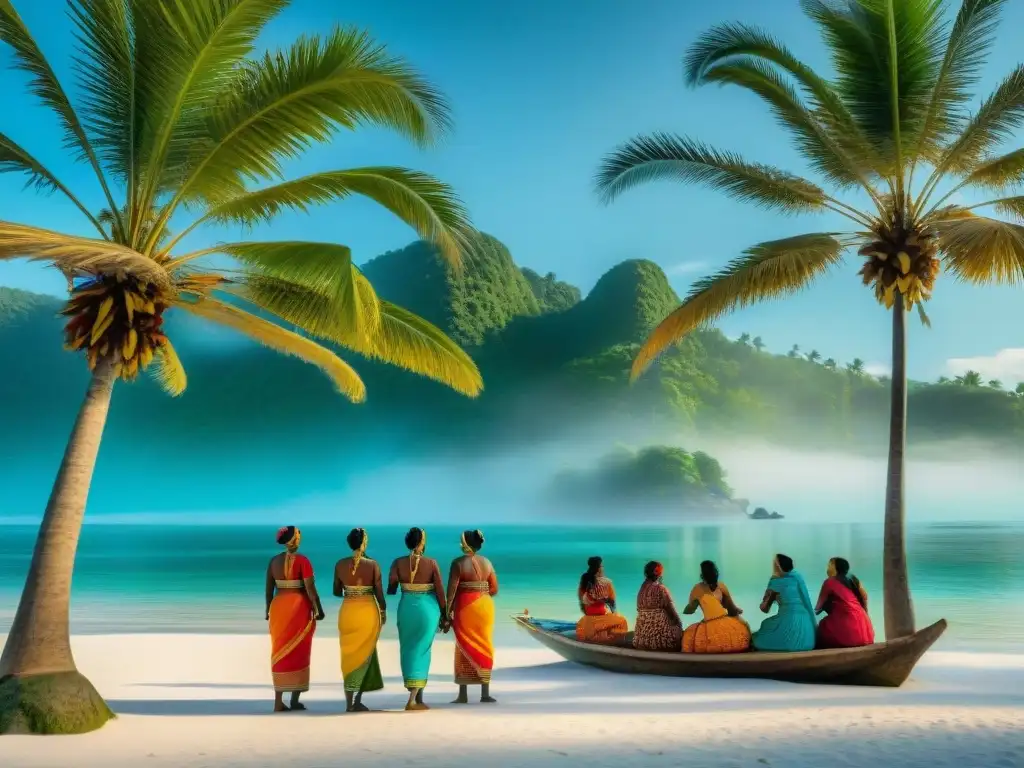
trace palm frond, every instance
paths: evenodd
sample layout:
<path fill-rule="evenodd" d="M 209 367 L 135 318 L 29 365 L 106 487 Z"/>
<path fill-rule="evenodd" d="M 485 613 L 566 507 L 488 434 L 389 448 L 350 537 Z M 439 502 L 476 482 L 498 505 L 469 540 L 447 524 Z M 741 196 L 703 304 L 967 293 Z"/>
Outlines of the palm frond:
<path fill-rule="evenodd" d="M 820 210 L 825 207 L 825 194 L 821 188 L 806 180 L 767 165 L 748 163 L 737 155 L 718 151 L 691 140 L 666 134 L 654 134 L 633 139 L 605 158 L 598 172 L 597 189 L 606 203 L 630 189 L 657 180 L 673 180 L 703 183 L 737 199 L 785 212 L 802 212 Z"/>
<path fill-rule="evenodd" d="M 238 68 L 244 66 L 258 36 L 268 22 L 288 4 L 288 0 L 179 0 L 173 3 L 136 3 L 136 25 L 140 40 L 140 81 L 145 96 L 146 132 L 143 138 L 145 184 L 137 204 L 147 211 L 169 179 L 179 182 L 186 171 L 185 166 L 196 144 L 202 144 L 211 102 L 224 96 L 225 88 L 237 75 Z M 152 247 L 163 221 L 158 218 L 158 225 L 143 249 Z"/>
<path fill-rule="evenodd" d="M 989 200 L 981 203 L 973 204 L 963 209 L 966 213 L 979 208 L 988 207 L 992 207 L 998 212 L 1013 218 L 1020 220 L 1024 220 L 1024 197 L 1019 195 Z"/>
<path fill-rule="evenodd" d="M 183 365 L 170 341 L 165 339 L 161 345 L 156 351 L 152 365 L 149 369 L 154 379 L 165 392 L 174 398 L 181 395 L 187 387 L 187 376 Z"/>
<path fill-rule="evenodd" d="M 100 166 L 83 126 L 59 80 L 10 0 L 0 0 L 0 40 L 10 46 L 14 54 L 14 67 L 29 75 L 29 88 L 35 96 L 55 113 L 63 130 L 65 148 L 74 150 L 76 158 L 86 160 L 90 163 L 105 194 L 108 203 L 113 209 L 114 201 Z"/>
<path fill-rule="evenodd" d="M 97 156 L 111 175 L 129 185 L 136 159 L 136 117 L 135 66 L 132 15 L 130 5 L 124 0 L 69 0 L 69 12 L 74 23 L 79 52 L 74 58 L 79 88 L 83 94 L 82 122 L 89 135 Z"/>
<path fill-rule="evenodd" d="M 705 83 L 709 71 L 719 63 L 731 63 L 733 59 L 749 57 L 774 65 L 793 78 L 808 99 L 811 110 L 843 148 L 846 154 L 860 166 L 870 167 L 877 173 L 884 172 L 870 144 L 862 133 L 853 116 L 829 82 L 800 60 L 782 43 L 762 29 L 741 23 L 718 24 L 704 34 L 690 47 L 684 60 L 685 77 L 690 87 Z"/>
<path fill-rule="evenodd" d="M 812 233 L 759 244 L 748 249 L 719 272 L 695 282 L 681 305 L 656 327 L 642 346 L 633 363 L 631 377 L 637 379 L 660 353 L 692 331 L 713 321 L 739 308 L 793 293 L 803 288 L 839 262 L 847 243 L 835 233 Z"/>
<path fill-rule="evenodd" d="M 37 261 L 49 261 L 67 273 L 82 272 L 97 274 L 114 274 L 119 270 L 164 290 L 171 287 L 170 275 L 165 268 L 151 259 L 131 249 L 113 242 L 67 235 L 40 228 L 0 221 L 0 260 L 19 258 Z"/>
<path fill-rule="evenodd" d="M 926 157 L 935 160 L 942 145 L 957 132 L 967 119 L 966 106 L 973 97 L 972 88 L 977 84 L 985 58 L 993 42 L 997 25 L 1005 0 L 963 0 L 951 30 L 942 62 L 916 141 L 915 156 Z"/>
<path fill-rule="evenodd" d="M 460 264 L 470 226 L 467 212 L 450 186 L 425 173 L 396 167 L 368 167 L 314 174 L 241 195 L 211 208 L 204 218 L 224 223 L 254 224 L 259 221 L 269 221 L 284 209 L 307 211 L 310 206 L 326 203 L 356 194 L 370 198 L 390 211 L 414 229 L 420 237 L 436 244 L 444 257 L 455 267 Z"/>
<path fill-rule="evenodd" d="M 219 104 L 190 164 L 189 174 L 162 214 L 169 217 L 179 202 L 199 199 L 216 204 L 245 192 L 244 180 L 278 179 L 282 174 L 282 161 L 295 158 L 314 143 L 326 141 L 338 128 L 350 129 L 369 124 L 393 130 L 421 144 L 428 144 L 450 127 L 450 114 L 442 95 L 404 61 L 393 56 L 361 30 L 340 28 L 326 36 L 302 37 L 288 49 L 274 52 L 246 65 L 230 95 Z"/>
<path fill-rule="evenodd" d="M 60 191 L 82 212 L 102 235 L 103 230 L 98 221 L 77 197 L 51 172 L 39 161 L 7 135 L 0 133 L 0 173 L 23 173 L 28 177 L 27 185 L 39 191 L 47 192 Z"/>
<path fill-rule="evenodd" d="M 945 38 L 942 11 L 943 0 L 913 0 L 837 3 L 830 0 L 801 0 L 802 9 L 817 25 L 829 50 L 837 76 L 834 86 L 866 137 L 895 168 L 902 155 L 903 137 L 919 137 L 943 59 Z"/>
<path fill-rule="evenodd" d="M 365 401 L 366 387 L 355 371 L 337 355 L 314 341 L 232 305 L 212 298 L 207 298 L 196 302 L 184 302 L 179 305 L 196 316 L 235 330 L 271 349 L 283 354 L 294 356 L 317 367 L 329 377 L 337 390 L 354 402 Z"/>
<path fill-rule="evenodd" d="M 944 255 L 943 262 L 944 268 L 962 281 L 977 284 L 995 283 L 1014 284 L 1024 280 L 1024 227 L 995 219 L 973 216 L 963 216 L 940 222 L 935 225 L 939 235 L 939 246 Z"/>
<path fill-rule="evenodd" d="M 1020 65 L 1005 78 L 996 89 L 982 104 L 974 116 L 959 135 L 949 146 L 936 165 L 935 176 L 945 173 L 967 174 L 988 153 L 992 151 L 1004 141 L 1014 136 L 1017 130 L 1024 122 L 1024 65 Z"/>
<path fill-rule="evenodd" d="M 1024 149 L 1018 149 L 999 156 L 987 159 L 972 168 L 970 172 L 963 180 L 960 186 L 965 187 L 971 186 L 998 190 L 1017 185 L 1024 182 Z"/>
<path fill-rule="evenodd" d="M 340 320 L 332 309 L 329 297 L 314 289 L 261 275 L 249 275 L 231 292 L 254 305 L 304 329 L 316 337 L 339 344 L 366 357 L 397 366 L 439 382 L 471 398 L 479 394 L 483 386 L 479 371 L 469 355 L 435 326 L 411 312 L 388 302 L 379 300 L 379 318 L 376 328 L 369 330 L 355 329 Z M 357 285 L 372 292 L 372 287 L 366 277 L 357 272 L 355 277 Z"/>
<path fill-rule="evenodd" d="M 781 124 L 792 133 L 804 158 L 808 160 L 813 168 L 838 187 L 843 188 L 859 185 L 871 190 L 866 178 L 871 167 L 861 167 L 829 132 L 825 125 L 803 104 L 795 89 L 771 63 L 751 57 L 737 57 L 709 67 L 702 76 L 701 83 L 733 84 L 750 91 L 766 101 Z"/>
<path fill-rule="evenodd" d="M 919 301 L 914 304 L 916 308 L 919 320 L 924 327 L 928 328 L 932 327 L 931 321 L 923 306 L 924 302 Z"/>

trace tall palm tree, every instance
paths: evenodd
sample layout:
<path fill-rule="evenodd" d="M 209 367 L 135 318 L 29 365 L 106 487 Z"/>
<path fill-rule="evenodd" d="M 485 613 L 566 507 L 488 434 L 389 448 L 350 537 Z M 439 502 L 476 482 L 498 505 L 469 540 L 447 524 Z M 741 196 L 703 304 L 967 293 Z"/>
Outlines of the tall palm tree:
<path fill-rule="evenodd" d="M 749 333 L 743 332 L 738 339 L 739 343 L 744 346 L 749 346 L 751 341 L 751 336 Z"/>
<path fill-rule="evenodd" d="M 736 85 L 762 99 L 791 136 L 819 182 L 664 132 L 633 139 L 605 159 L 596 180 L 602 197 L 609 201 L 634 186 L 661 179 L 705 183 L 741 200 L 784 213 L 832 213 L 852 229 L 804 234 L 754 245 L 717 273 L 695 283 L 682 304 L 654 330 L 634 361 L 633 376 L 637 376 L 669 345 L 697 327 L 747 305 L 792 294 L 833 269 L 851 252 L 860 258 L 862 279 L 892 316 L 892 385 L 884 541 L 885 628 L 889 639 L 909 634 L 915 630 L 904 543 L 904 463 L 906 420 L 906 312 L 929 299 L 941 265 L 956 278 L 973 283 L 1012 282 L 1024 276 L 1024 226 L 977 213 L 986 206 L 1010 217 L 1024 216 L 1024 198 L 1011 191 L 1024 177 L 1024 150 L 1005 152 L 1002 145 L 1024 121 L 1024 67 L 1018 65 L 972 115 L 973 88 L 995 35 L 1004 0 L 962 0 L 950 25 L 944 0 L 801 0 L 800 6 L 821 33 L 835 69 L 831 77 L 818 74 L 769 32 L 742 23 L 720 24 L 698 38 L 683 62 L 689 85 Z M 958 202 L 959 190 L 991 190 L 991 199 L 975 204 Z"/>
<path fill-rule="evenodd" d="M 754 348 L 759 352 L 763 351 L 766 345 L 765 344 L 760 336 L 755 336 L 751 344 Z"/>
<path fill-rule="evenodd" d="M 863 360 L 859 358 L 854 358 L 854 360 L 847 364 L 846 368 L 848 372 L 856 376 L 860 376 L 864 374 L 865 368 L 865 364 Z"/>
<path fill-rule="evenodd" d="M 817 363 L 821 358 L 821 354 L 817 350 L 813 350 L 806 355 L 807 359 L 813 363 Z"/>
<path fill-rule="evenodd" d="M 800 348 L 798 344 L 794 344 L 787 354 L 788 357 L 792 359 L 799 357 L 800 353 Z"/>
<path fill-rule="evenodd" d="M 71 152 L 93 172 L 106 207 L 97 214 L 27 150 L 0 133 L 0 171 L 23 173 L 36 188 L 66 195 L 95 231 L 90 238 L 0 220 L 0 259 L 25 258 L 53 264 L 75 280 L 67 306 L 66 346 L 85 357 L 92 377 L 46 508 L 23 592 L 0 663 L 0 731 L 75 732 L 99 727 L 111 714 L 91 684 L 76 669 L 69 641 L 69 605 L 72 570 L 89 488 L 114 385 L 149 370 L 171 396 L 183 392 L 187 376 L 162 323 L 167 311 L 183 311 L 235 330 L 279 352 L 298 357 L 325 372 L 341 395 L 362 401 L 366 390 L 358 375 L 326 342 L 419 372 L 473 397 L 483 386 L 472 360 L 437 328 L 405 310 L 379 299 L 343 244 L 299 241 L 233 242 L 178 253 L 183 236 L 209 224 L 250 225 L 354 195 L 366 196 L 405 221 L 456 265 L 474 237 L 461 204 L 448 186 L 423 173 L 395 166 L 328 171 L 284 181 L 283 164 L 342 130 L 373 123 L 426 146 L 450 126 L 449 111 L 441 95 L 412 68 L 359 30 L 338 28 L 325 35 L 304 36 L 283 49 L 254 56 L 256 37 L 289 0 L 69 0 L 76 35 L 80 99 L 76 107 L 10 1 L 0 0 L 0 40 L 12 49 L 14 65 L 28 74 L 31 94 L 52 110 Z M 213 254 L 229 257 L 228 267 L 205 263 Z M 171 219 L 183 228 L 168 237 Z"/>
<path fill-rule="evenodd" d="M 969 370 L 963 374 L 955 378 L 956 383 L 962 386 L 973 387 L 978 387 L 982 386 L 982 378 L 980 372 Z"/>

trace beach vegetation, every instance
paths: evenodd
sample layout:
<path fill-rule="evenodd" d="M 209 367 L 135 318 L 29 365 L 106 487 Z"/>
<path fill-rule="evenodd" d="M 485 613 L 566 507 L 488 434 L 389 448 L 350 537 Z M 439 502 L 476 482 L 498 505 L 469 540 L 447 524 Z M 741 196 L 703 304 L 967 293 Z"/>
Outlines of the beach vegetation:
<path fill-rule="evenodd" d="M 454 190 L 434 177 L 408 168 L 380 166 L 330 170 L 289 179 L 287 165 L 342 131 L 369 125 L 390 130 L 424 147 L 448 132 L 452 118 L 443 96 L 418 71 L 360 29 L 342 27 L 300 38 L 281 48 L 257 53 L 257 38 L 289 0 L 68 0 L 76 40 L 74 93 L 60 80 L 10 0 L 0 0 L 0 36 L 15 68 L 26 76 L 28 94 L 50 110 L 62 132 L 65 151 L 90 171 L 103 202 L 95 210 L 54 171 L 6 134 L 0 134 L 0 171 L 22 174 L 33 189 L 62 196 L 80 212 L 87 235 L 0 220 L 0 259 L 24 258 L 55 266 L 68 278 L 69 297 L 62 309 L 65 347 L 89 369 L 89 384 L 46 507 L 24 589 L 0 663 L 0 725 L 46 732 L 90 730 L 110 715 L 75 666 L 69 640 L 69 602 L 75 551 L 114 385 L 148 372 L 170 396 L 186 390 L 187 372 L 163 321 L 177 311 L 231 329 L 277 352 L 318 367 L 342 396 L 357 403 L 365 398 L 366 385 L 338 348 L 431 377 L 466 396 L 482 391 L 481 374 L 469 356 L 433 324 L 378 296 L 344 244 L 329 242 L 244 240 L 186 248 L 186 236 L 227 226 L 235 230 L 267 225 L 283 212 L 301 212 L 358 194 L 384 207 L 434 244 L 454 270 L 479 241 Z"/>
<path fill-rule="evenodd" d="M 698 38 L 684 57 L 687 84 L 739 87 L 762 100 L 795 144 L 812 173 L 806 177 L 685 137 L 662 132 L 634 138 L 607 156 L 598 171 L 597 188 L 607 202 L 635 187 L 662 179 L 707 185 L 736 199 L 784 214 L 828 214 L 843 226 L 755 244 L 712 275 L 695 282 L 679 306 L 669 313 L 641 346 L 631 369 L 637 378 L 664 352 L 696 329 L 745 306 L 793 295 L 853 259 L 865 286 L 890 315 L 892 343 L 889 440 L 884 532 L 884 592 L 886 637 L 894 639 L 914 632 L 914 618 L 907 572 L 904 489 L 908 383 L 906 373 L 907 313 L 916 310 L 923 324 L 930 324 L 924 309 L 941 271 L 968 284 L 1016 283 L 1024 278 L 1024 199 L 1016 189 L 1024 179 L 1024 150 L 1006 147 L 1024 122 L 1024 66 L 1017 66 L 972 110 L 976 84 L 995 38 L 1005 0 L 853 0 L 843 3 L 801 0 L 802 9 L 822 35 L 833 71 L 819 74 L 770 32 L 742 23 L 719 24 Z"/>

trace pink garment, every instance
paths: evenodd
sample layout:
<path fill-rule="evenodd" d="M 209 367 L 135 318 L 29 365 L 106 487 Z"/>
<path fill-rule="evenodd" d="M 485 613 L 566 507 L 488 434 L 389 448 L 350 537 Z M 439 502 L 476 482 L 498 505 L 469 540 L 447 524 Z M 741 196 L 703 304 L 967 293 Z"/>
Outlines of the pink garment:
<path fill-rule="evenodd" d="M 840 648 L 865 646 L 874 643 L 874 631 L 870 618 L 853 591 L 836 578 L 830 578 L 825 580 L 821 588 L 816 611 L 825 610 L 828 615 L 818 623 L 818 648 Z"/>

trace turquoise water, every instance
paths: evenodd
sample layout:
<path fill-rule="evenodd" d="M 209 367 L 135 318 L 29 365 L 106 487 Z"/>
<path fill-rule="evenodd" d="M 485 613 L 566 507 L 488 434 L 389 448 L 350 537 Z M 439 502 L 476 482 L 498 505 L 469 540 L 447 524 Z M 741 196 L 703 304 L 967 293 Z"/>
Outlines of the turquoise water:
<path fill-rule="evenodd" d="M 650 528 L 483 527 L 488 540 L 483 550 L 497 568 L 501 589 L 497 601 L 499 638 L 508 643 L 523 639 L 506 617 L 527 607 L 534 616 L 576 619 L 575 586 L 589 556 L 601 555 L 619 593 L 621 608 L 632 623 L 634 598 L 646 560 L 657 559 L 665 563 L 665 581 L 678 600 L 684 599 L 697 576 L 700 559 L 715 559 L 727 584 L 755 627 L 761 618 L 757 609 L 776 551 L 791 555 L 816 595 L 829 556 L 846 556 L 871 594 L 871 613 L 881 636 L 881 527 L 874 525 L 810 525 L 777 521 L 741 521 L 733 524 Z M 273 528 L 236 526 L 87 525 L 83 531 L 76 567 L 72 613 L 73 633 L 169 632 L 263 633 L 263 577 L 267 560 L 276 552 Z M 919 627 L 944 616 L 951 623 L 940 648 L 1015 652 L 1024 650 L 1024 525 L 959 525 L 912 526 L 907 534 L 914 602 Z M 13 525 L 0 540 L 0 633 L 7 632 L 30 559 L 36 528 Z M 336 635 L 332 617 L 338 603 L 329 593 L 333 562 L 349 553 L 344 542 L 348 527 L 303 526 L 303 552 L 313 560 L 329 619 L 317 632 Z M 370 554 L 387 568 L 394 557 L 405 554 L 402 541 L 406 528 L 370 526 Z M 428 527 L 428 553 L 446 565 L 458 552 L 459 530 Z"/>

